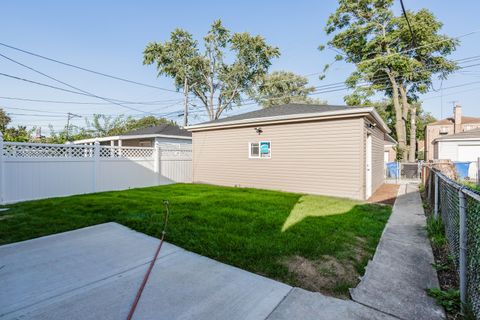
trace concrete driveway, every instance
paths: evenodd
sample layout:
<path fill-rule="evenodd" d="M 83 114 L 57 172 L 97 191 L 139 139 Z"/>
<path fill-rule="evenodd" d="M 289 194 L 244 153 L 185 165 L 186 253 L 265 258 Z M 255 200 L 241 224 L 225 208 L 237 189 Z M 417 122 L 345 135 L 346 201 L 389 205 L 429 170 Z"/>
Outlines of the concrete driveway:
<path fill-rule="evenodd" d="M 160 240 L 133 231 L 114 222 L 8 245 L 0 246 L 0 319 L 125 319 L 150 261 Z M 165 242 L 135 314 L 134 319 L 287 319 L 389 319 L 388 316 L 350 301 L 341 300 L 302 290 L 192 253 Z"/>

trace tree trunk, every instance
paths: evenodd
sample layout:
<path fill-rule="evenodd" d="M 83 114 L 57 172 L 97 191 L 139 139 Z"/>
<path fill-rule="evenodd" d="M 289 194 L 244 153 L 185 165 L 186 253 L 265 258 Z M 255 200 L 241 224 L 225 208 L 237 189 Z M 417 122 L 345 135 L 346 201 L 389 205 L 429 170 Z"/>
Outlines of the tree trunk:
<path fill-rule="evenodd" d="M 416 158 L 416 135 L 417 131 L 416 126 L 416 106 L 417 105 L 413 104 L 410 111 L 410 117 L 411 115 L 410 122 L 410 145 L 409 158 L 409 162 L 415 162 Z"/>
<path fill-rule="evenodd" d="M 406 90 L 404 86 L 403 85 L 399 85 L 399 91 L 401 96 L 402 102 L 402 116 L 401 121 L 402 121 L 405 132 L 405 143 L 406 141 L 406 125 L 410 108 L 410 104 L 408 103 L 408 99 Z M 404 150 L 403 151 L 403 158 L 404 160 L 408 159 L 408 161 L 413 162 L 415 161 L 415 152 L 416 136 L 413 136 L 413 141 L 414 145 L 413 148 L 414 150 L 413 155 L 411 154 L 412 146 L 411 147 L 412 140 L 412 136 L 410 136 L 410 148 L 406 145 Z M 413 117 L 414 121 L 416 120 L 416 117 Z M 412 158 L 413 156 L 413 160 L 411 160 Z"/>
<path fill-rule="evenodd" d="M 398 146 L 403 155 L 402 160 L 406 160 L 406 156 L 405 156 L 408 151 L 406 147 L 406 129 L 405 124 L 403 120 L 403 114 L 399 99 L 399 88 L 397 83 L 395 79 L 391 73 L 388 73 L 389 78 L 392 85 L 392 98 L 394 106 L 396 118 L 395 125 L 395 129 L 397 136 Z"/>

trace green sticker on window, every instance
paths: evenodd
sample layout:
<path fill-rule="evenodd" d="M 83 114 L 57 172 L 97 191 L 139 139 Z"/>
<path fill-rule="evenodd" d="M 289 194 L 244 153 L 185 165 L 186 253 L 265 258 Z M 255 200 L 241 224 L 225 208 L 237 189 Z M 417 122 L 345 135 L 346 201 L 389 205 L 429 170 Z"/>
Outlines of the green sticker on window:
<path fill-rule="evenodd" d="M 260 145 L 260 150 L 261 154 L 269 154 L 270 152 L 270 142 L 261 142 Z"/>

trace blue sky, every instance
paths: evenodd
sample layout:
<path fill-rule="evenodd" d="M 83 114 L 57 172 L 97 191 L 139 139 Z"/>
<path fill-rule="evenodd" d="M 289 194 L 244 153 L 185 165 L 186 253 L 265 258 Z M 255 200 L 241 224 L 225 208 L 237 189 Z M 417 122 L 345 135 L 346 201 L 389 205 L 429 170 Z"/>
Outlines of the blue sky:
<path fill-rule="evenodd" d="M 280 47 L 282 56 L 274 61 L 271 70 L 288 70 L 303 75 L 321 72 L 324 64 L 332 61 L 335 53 L 328 50 L 319 53 L 317 47 L 328 40 L 324 30 L 326 19 L 335 9 L 337 4 L 335 0 L 311 1 L 240 1 L 229 3 L 225 1 L 128 1 L 3 1 L 0 5 L 2 16 L 0 20 L 1 42 L 46 56 L 106 73 L 166 88 L 173 89 L 171 79 L 157 78 L 154 67 L 142 66 L 142 52 L 148 41 L 165 41 L 174 28 L 181 27 L 193 33 L 197 40 L 201 40 L 213 20 L 221 18 L 226 27 L 235 32 L 248 32 L 264 36 L 270 44 Z M 93 113 L 137 115 L 141 113 L 105 103 L 101 100 L 59 91 L 0 76 L 0 97 L 6 97 L 85 102 L 93 104 L 78 104 L 31 102 L 0 98 L 0 105 L 6 109 L 14 120 L 13 124 L 37 125 L 43 127 L 43 134 L 48 133 L 47 126 L 50 122 L 57 129 L 65 125 L 65 113 L 71 112 L 79 114 L 85 117 L 73 121 L 82 126 L 86 118 Z M 162 101 L 155 105 L 137 105 L 141 110 L 166 113 L 181 109 L 181 94 L 127 84 L 52 63 L 0 46 L 0 53 L 82 89 L 100 96 L 130 101 Z M 461 38 L 461 45 L 451 58 L 459 59 L 480 55 L 480 22 L 477 17 L 480 7 L 479 1 L 468 0 L 456 2 L 432 0 L 404 0 L 407 9 L 429 8 L 444 24 L 443 32 L 451 36 L 458 36 L 473 32 L 475 33 Z M 480 87 L 480 65 L 452 76 L 442 84 L 435 81 L 435 90 L 422 96 L 424 108 L 438 117 L 451 115 L 452 101 L 458 101 L 464 108 L 464 114 L 480 117 L 480 109 L 477 103 Z M 0 72 L 58 86 L 63 86 L 0 57 Z M 320 81 L 316 75 L 309 77 L 310 85 L 323 85 L 343 81 L 353 68 L 350 64 L 338 63 L 332 66 L 324 81 Z M 343 96 L 348 92 L 343 91 L 322 94 L 317 97 L 331 104 L 343 104 Z M 255 105 L 233 110 L 229 114 L 253 110 Z M 170 115 L 172 119 L 182 121 L 175 113 Z M 202 121 L 203 117 L 199 116 L 192 121 Z M 26 111 L 13 108 L 29 109 L 38 111 Z"/>

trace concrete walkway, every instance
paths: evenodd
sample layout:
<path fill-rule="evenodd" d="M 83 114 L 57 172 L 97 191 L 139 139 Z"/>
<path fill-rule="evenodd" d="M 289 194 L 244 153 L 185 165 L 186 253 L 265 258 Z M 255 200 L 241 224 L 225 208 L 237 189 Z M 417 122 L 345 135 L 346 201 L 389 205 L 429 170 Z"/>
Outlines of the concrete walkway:
<path fill-rule="evenodd" d="M 413 184 L 406 184 L 401 186 L 392 213 L 381 238 L 379 245 L 373 258 L 368 264 L 365 274 L 357 287 L 351 290 L 351 295 L 353 300 L 364 305 L 405 320 L 416 319 L 425 319 L 432 320 L 445 318 L 443 309 L 435 304 L 434 299 L 428 297 L 425 291 L 426 288 L 439 286 L 436 272 L 431 265 L 434 261 L 430 244 L 425 230 L 426 220 L 417 186 Z"/>

